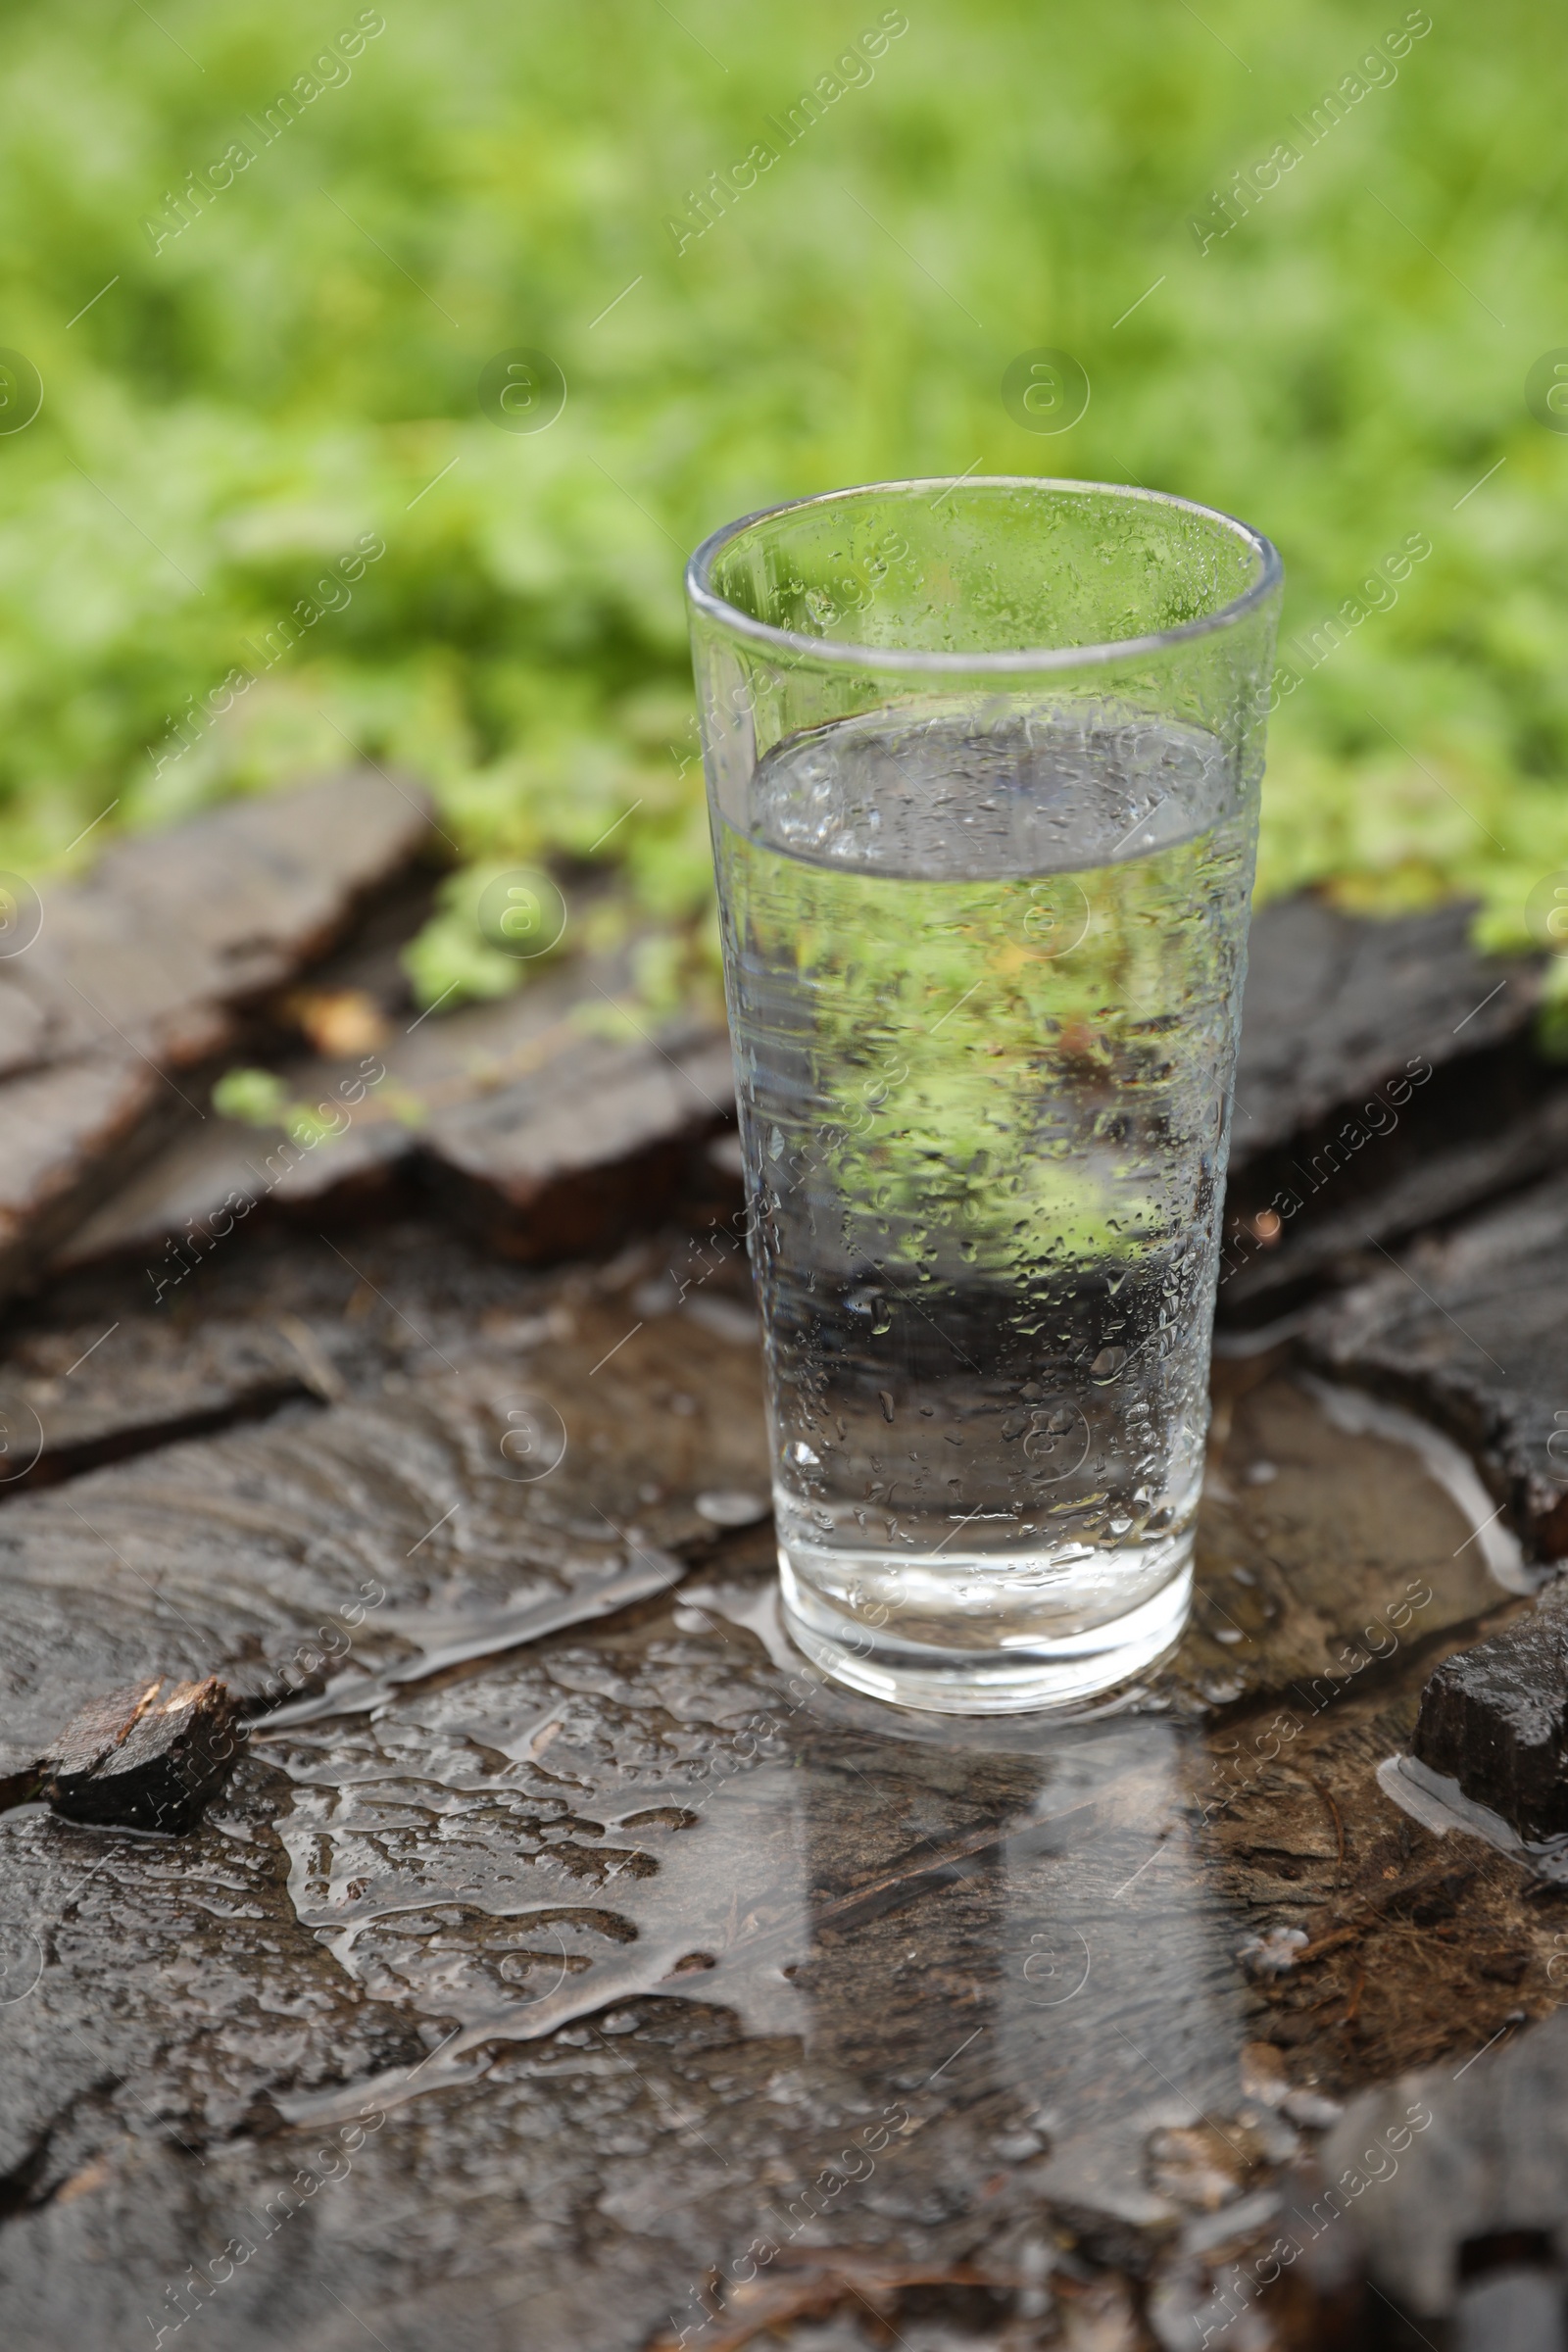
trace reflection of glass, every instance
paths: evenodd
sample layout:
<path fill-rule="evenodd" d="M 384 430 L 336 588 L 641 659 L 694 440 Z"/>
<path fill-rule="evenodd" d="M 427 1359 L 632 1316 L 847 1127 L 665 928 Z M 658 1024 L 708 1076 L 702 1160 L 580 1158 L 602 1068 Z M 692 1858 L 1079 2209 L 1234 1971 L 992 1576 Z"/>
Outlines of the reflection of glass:
<path fill-rule="evenodd" d="M 698 552 L 689 578 L 757 1273 L 763 1307 L 785 1610 L 794 1638 L 826 1671 L 873 1694 L 956 1712 L 1037 1707 L 1100 1690 L 1150 1665 L 1179 1634 L 1188 1604 L 1233 1066 L 1280 562 L 1266 540 L 1222 515 L 1147 493 L 1029 479 L 896 485 L 809 500 L 728 527 Z"/>
<path fill-rule="evenodd" d="M 1092 1952 L 1083 1932 L 1076 1930 L 1064 1937 L 1059 1931 L 1034 1933 L 1019 1973 L 1029 1989 L 1028 1997 L 1036 2007 L 1063 2006 L 1087 1986 L 1092 1969 Z"/>
<path fill-rule="evenodd" d="M 791 1784 L 804 1810 L 804 1881 L 811 1890 L 812 1965 L 795 1976 L 811 1993 L 810 2065 L 855 2073 L 872 2102 L 897 2084 L 922 2126 L 920 2162 L 954 2194 L 979 2194 L 992 2163 L 1030 2164 L 1029 2198 L 1168 2229 L 1173 2207 L 1151 2192 L 1148 2164 L 1150 2132 L 1212 2118 L 1235 2138 L 1240 2048 L 1256 2031 L 1253 2000 L 1234 1957 L 1249 1926 L 1208 1884 L 1195 1821 L 1212 1763 L 1199 1736 L 1168 1717 L 1131 1715 L 1040 1727 L 1001 1725 L 983 1736 L 939 1723 L 897 1738 L 879 1737 L 869 1709 L 832 1693 L 807 1702 Z M 995 2137 L 976 2164 L 972 2128 L 982 2114 Z M 738 1783 L 738 1802 L 757 1800 L 760 1838 L 762 1789 Z"/>
<path fill-rule="evenodd" d="M 1030 2184 L 1037 2195 L 1128 2215 L 1142 2198 L 1146 2221 L 1157 2218 L 1146 2169 L 1151 2130 L 1234 2115 L 1238 2096 L 1237 2054 L 1248 2034 L 1246 1993 L 1233 1956 L 1243 1932 L 1204 1882 L 1190 1823 L 1209 1763 L 1202 1747 L 1169 1720 L 1136 1716 L 1062 1728 L 1042 1752 L 1040 1784 L 1029 1804 L 1034 1822 L 1014 1825 L 999 1857 L 995 1934 L 1000 1963 L 986 2050 L 995 2081 L 1020 2086 L 1048 2119 L 1049 2155 Z"/>

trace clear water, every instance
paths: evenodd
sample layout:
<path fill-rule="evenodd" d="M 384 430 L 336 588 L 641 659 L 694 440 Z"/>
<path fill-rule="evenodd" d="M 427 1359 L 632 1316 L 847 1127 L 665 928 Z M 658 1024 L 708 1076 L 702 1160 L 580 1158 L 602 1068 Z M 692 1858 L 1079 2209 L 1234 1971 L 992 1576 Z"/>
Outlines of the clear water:
<path fill-rule="evenodd" d="M 717 848 L 757 1277 L 763 1310 L 785 1602 L 798 1638 L 845 1680 L 930 1704 L 1022 1704 L 1116 1680 L 1118 1646 L 1181 1621 L 1207 1420 L 1207 1364 L 1255 817 L 1251 797 L 1212 737 L 1100 710 L 1073 714 L 1010 706 L 845 721 L 779 746 L 752 780 L 749 833 L 721 824 Z"/>

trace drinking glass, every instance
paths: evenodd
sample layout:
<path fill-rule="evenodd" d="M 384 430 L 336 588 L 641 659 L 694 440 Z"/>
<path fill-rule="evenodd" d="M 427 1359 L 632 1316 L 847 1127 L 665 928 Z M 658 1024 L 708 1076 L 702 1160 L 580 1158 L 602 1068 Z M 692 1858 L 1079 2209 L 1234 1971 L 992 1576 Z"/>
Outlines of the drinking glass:
<path fill-rule="evenodd" d="M 798 501 L 728 524 L 700 547 L 687 577 L 746 1170 L 749 1241 L 761 1308 L 784 1619 L 795 1642 L 829 1677 L 905 1705 L 965 1714 L 1078 1702 L 1145 1673 L 1176 1642 L 1189 1608 L 1232 1087 L 1281 561 L 1265 537 L 1218 512 L 1136 488 L 1028 477 L 878 484 Z"/>

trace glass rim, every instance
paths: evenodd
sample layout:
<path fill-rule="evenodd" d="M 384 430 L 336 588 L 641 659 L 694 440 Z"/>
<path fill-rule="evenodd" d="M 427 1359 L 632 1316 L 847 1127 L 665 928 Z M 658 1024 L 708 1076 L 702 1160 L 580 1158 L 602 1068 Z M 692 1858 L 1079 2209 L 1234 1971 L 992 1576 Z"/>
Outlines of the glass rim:
<path fill-rule="evenodd" d="M 1227 513 L 1179 496 L 1136 486 L 1058 477 L 965 474 L 869 483 L 816 493 L 752 512 L 717 528 L 700 544 L 685 565 L 685 585 L 691 607 L 733 632 L 771 649 L 830 664 L 905 672 L 963 675 L 1048 671 L 1105 664 L 1190 643 L 1235 624 L 1263 602 L 1283 581 L 1284 567 L 1278 549 L 1263 533 Z M 1089 646 L 1025 648 L 965 653 L 864 646 L 846 639 L 813 636 L 757 619 L 718 595 L 710 584 L 719 553 L 742 533 L 774 517 L 891 493 L 949 492 L 962 488 L 1050 490 L 1084 496 L 1092 494 L 1181 511 L 1220 525 L 1252 552 L 1258 564 L 1257 578 L 1222 608 L 1169 628 Z"/>

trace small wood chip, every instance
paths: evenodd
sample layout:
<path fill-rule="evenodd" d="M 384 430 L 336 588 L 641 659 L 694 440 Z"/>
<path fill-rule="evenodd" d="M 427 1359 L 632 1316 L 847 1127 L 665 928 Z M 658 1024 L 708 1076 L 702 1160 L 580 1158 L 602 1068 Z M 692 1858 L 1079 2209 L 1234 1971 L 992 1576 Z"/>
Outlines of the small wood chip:
<path fill-rule="evenodd" d="M 55 1811 L 74 1821 L 179 1834 L 194 1827 L 227 1772 L 235 1751 L 234 1711 L 226 1685 L 215 1677 L 187 1683 L 158 1676 L 145 1685 L 114 1692 L 89 1702 L 63 1731 L 52 1756 L 41 1761 L 42 1793 Z"/>

